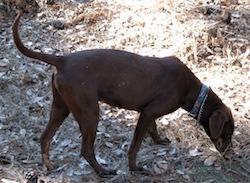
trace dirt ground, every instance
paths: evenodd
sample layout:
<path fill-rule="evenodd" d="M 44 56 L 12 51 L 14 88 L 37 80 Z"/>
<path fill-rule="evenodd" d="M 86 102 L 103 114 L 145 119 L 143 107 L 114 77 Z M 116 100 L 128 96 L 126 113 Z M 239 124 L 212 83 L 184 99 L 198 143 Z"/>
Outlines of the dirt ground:
<path fill-rule="evenodd" d="M 157 120 L 158 128 L 162 137 L 168 137 L 171 141 L 170 146 L 163 146 L 155 145 L 149 135 L 145 138 L 138 154 L 138 162 L 151 172 L 143 174 L 130 172 L 128 168 L 127 154 L 139 114 L 135 112 L 113 107 L 100 103 L 100 119 L 95 146 L 97 159 L 104 167 L 117 169 L 118 175 L 103 179 L 98 177 L 91 167 L 80 155 L 81 137 L 78 126 L 73 117 L 69 116 L 55 136 L 51 144 L 50 157 L 59 168 L 48 172 L 41 162 L 39 138 L 48 122 L 51 102 L 51 75 L 55 72 L 55 68 L 36 60 L 30 59 L 22 55 L 14 46 L 11 33 L 11 25 L 17 12 L 15 4 L 22 1 L 4 1 L 0 3 L 0 144 L 0 183 L 35 182 L 44 183 L 55 182 L 65 183 L 74 182 L 174 182 L 238 183 L 249 182 L 250 178 L 250 71 L 250 0 L 203 1 L 199 0 L 167 0 L 145 1 L 95 0 L 86 2 L 73 0 L 64 0 L 52 1 L 38 0 L 25 7 L 30 13 L 22 18 L 20 26 L 20 34 L 24 43 L 30 48 L 43 52 L 60 55 L 81 50 L 95 48 L 108 48 L 124 50 L 144 55 L 161 57 L 171 55 L 176 55 L 192 70 L 201 81 L 209 85 L 231 109 L 235 120 L 235 131 L 233 137 L 233 144 L 235 153 L 231 159 L 227 161 L 217 152 L 201 127 L 197 129 L 195 120 L 188 116 L 187 112 L 181 109 L 171 114 L 164 116 Z"/>

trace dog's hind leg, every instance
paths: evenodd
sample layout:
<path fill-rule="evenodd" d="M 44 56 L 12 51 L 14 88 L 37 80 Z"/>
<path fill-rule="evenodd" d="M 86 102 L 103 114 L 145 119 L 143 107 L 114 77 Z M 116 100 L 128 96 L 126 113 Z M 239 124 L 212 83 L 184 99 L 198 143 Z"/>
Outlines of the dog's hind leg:
<path fill-rule="evenodd" d="M 95 94 L 94 90 L 88 91 L 88 93 L 85 89 L 85 91 L 81 93 L 81 97 L 78 93 L 78 95 L 74 94 L 74 99 L 70 101 L 71 105 L 70 110 L 75 118 L 79 125 L 82 136 L 82 143 L 81 154 L 93 168 L 99 176 L 104 177 L 110 175 L 115 175 L 117 171 L 111 170 L 107 170 L 102 167 L 97 161 L 95 156 L 94 147 L 94 143 L 96 136 L 97 129 L 99 121 L 99 108 L 97 95 Z"/>
<path fill-rule="evenodd" d="M 51 109 L 50 118 L 49 122 L 45 130 L 41 136 L 40 139 L 41 151 L 42 155 L 42 159 L 45 166 L 50 170 L 54 169 L 54 167 L 50 160 L 49 159 L 49 151 L 50 143 L 55 133 L 59 128 L 63 122 L 66 117 L 68 116 L 69 112 L 69 111 L 66 105 L 63 101 L 54 84 L 53 79 L 52 80 L 52 85 L 53 101 Z"/>

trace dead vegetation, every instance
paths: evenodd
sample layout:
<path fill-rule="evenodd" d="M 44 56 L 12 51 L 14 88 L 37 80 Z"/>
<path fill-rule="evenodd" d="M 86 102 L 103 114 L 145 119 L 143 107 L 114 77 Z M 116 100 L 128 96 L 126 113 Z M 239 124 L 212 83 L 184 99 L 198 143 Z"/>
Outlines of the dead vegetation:
<path fill-rule="evenodd" d="M 29 9 L 37 9 L 38 13 L 32 12 L 21 20 L 20 33 L 25 44 L 33 49 L 55 54 L 64 54 L 85 49 L 98 48 L 111 48 L 131 51 L 142 55 L 159 56 L 175 55 L 182 59 L 203 82 L 209 84 L 223 100 L 227 104 L 231 107 L 235 120 L 236 127 L 233 139 L 235 152 L 234 157 L 228 161 L 223 160 L 210 142 L 202 129 L 196 130 L 196 122 L 181 109 L 172 114 L 163 117 L 157 121 L 162 136 L 166 136 L 173 142 L 167 147 L 154 145 L 150 137 L 146 137 L 138 155 L 138 161 L 150 170 L 153 174 L 138 174 L 129 172 L 127 164 L 127 153 L 132 137 L 138 114 L 132 111 L 110 107 L 101 103 L 100 120 L 96 142 L 96 154 L 99 162 L 108 167 L 118 169 L 118 175 L 107 179 L 100 179 L 84 159 L 80 155 L 80 135 L 77 123 L 70 116 L 65 122 L 53 140 L 51 148 L 51 159 L 59 166 L 55 171 L 49 172 L 42 166 L 39 143 L 39 138 L 48 120 L 51 100 L 50 83 L 50 76 L 54 72 L 54 68 L 37 61 L 24 57 L 14 46 L 11 36 L 11 24 L 14 18 L 13 14 L 19 8 L 16 3 L 22 3 L 27 1 L 5 0 L 0 3 L 0 22 L 0 120 L 0 182 L 49 182 L 202 182 L 247 182 L 250 178 L 250 117 L 250 76 L 249 72 L 250 60 L 250 5 L 248 0 L 241 0 L 207 1 L 183 0 L 169 1 L 165 0 L 149 1 L 138 1 L 128 0 L 124 2 L 116 0 L 98 0 L 87 2 L 69 0 L 49 1 L 41 0 L 27 2 Z"/>

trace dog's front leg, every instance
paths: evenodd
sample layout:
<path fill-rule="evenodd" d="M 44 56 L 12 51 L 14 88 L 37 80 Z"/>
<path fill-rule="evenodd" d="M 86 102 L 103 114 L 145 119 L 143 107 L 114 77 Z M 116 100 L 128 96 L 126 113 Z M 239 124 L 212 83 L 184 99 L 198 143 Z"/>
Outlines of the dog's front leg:
<path fill-rule="evenodd" d="M 108 170 L 104 168 L 100 165 L 96 159 L 94 149 L 94 143 L 96 136 L 97 129 L 99 120 L 99 114 L 98 95 L 93 91 L 96 91 L 96 89 L 92 89 L 89 85 L 89 87 L 84 88 L 84 92 L 77 90 L 76 91 L 72 90 L 68 93 L 67 102 L 69 108 L 79 125 L 82 136 L 82 143 L 81 154 L 93 168 L 100 177 L 105 177 L 111 175 L 115 175 L 117 171 L 113 170 Z M 75 87 L 69 87 L 72 88 L 77 88 Z"/>
<path fill-rule="evenodd" d="M 160 137 L 158 131 L 157 132 L 157 127 L 155 122 L 154 120 L 153 125 L 152 123 L 150 130 L 149 128 L 149 133 L 152 138 L 156 144 L 163 145 L 168 145 L 172 142 L 167 138 L 164 138 L 164 139 Z"/>
<path fill-rule="evenodd" d="M 170 95 L 173 93 L 169 92 L 169 95 L 165 95 L 165 91 L 164 94 L 156 98 L 143 109 L 140 115 L 140 117 L 137 124 L 132 142 L 128 154 L 129 167 L 131 171 L 143 171 L 143 168 L 136 165 L 136 156 L 142 142 L 143 138 L 147 132 L 151 129 L 150 135 L 154 138 L 153 139 L 157 141 L 157 140 L 161 139 L 156 129 L 155 119 L 165 114 L 171 113 L 172 112 L 179 108 L 178 103 L 179 97 L 175 95 Z M 173 97 L 169 100 L 169 96 L 175 96 L 177 97 Z"/>
<path fill-rule="evenodd" d="M 140 147 L 143 139 L 145 135 L 151 127 L 155 120 L 153 116 L 147 114 L 142 112 L 138 121 L 138 123 L 136 127 L 133 139 L 129 150 L 128 155 L 129 167 L 131 171 L 142 171 L 144 170 L 143 167 L 138 167 L 136 164 L 136 157 Z"/>
<path fill-rule="evenodd" d="M 116 175 L 116 171 L 114 170 L 108 170 L 103 168 L 97 161 L 95 156 L 94 147 L 94 142 L 96 137 L 96 133 L 98 124 L 98 112 L 97 114 L 91 113 L 93 114 L 92 116 L 90 111 L 89 113 L 85 113 L 83 114 L 87 116 L 87 120 L 86 121 L 80 120 L 78 120 L 82 135 L 82 146 L 81 153 L 82 155 L 88 162 L 93 168 L 100 177 L 106 177 L 110 175 Z M 80 118 L 83 119 L 84 119 L 84 117 Z"/>

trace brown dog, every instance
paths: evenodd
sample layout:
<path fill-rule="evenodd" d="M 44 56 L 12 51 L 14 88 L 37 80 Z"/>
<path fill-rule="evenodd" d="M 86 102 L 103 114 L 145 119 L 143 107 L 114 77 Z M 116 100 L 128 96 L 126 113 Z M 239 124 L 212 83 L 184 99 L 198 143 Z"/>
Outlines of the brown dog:
<path fill-rule="evenodd" d="M 44 163 L 48 169 L 53 169 L 53 166 L 49 159 L 49 149 L 50 143 L 55 133 L 71 111 L 79 125 L 82 135 L 82 146 L 81 153 L 83 156 L 100 176 L 115 174 L 115 170 L 106 170 L 98 163 L 95 157 L 93 143 L 94 145 L 99 117 L 99 110 L 98 101 L 103 101 L 111 105 L 141 112 L 128 155 L 129 165 L 131 171 L 141 171 L 142 169 L 136 165 L 136 156 L 144 136 L 148 132 L 157 144 L 167 144 L 171 141 L 167 139 L 161 139 L 157 132 L 155 120 L 159 117 L 172 112 L 181 107 L 187 111 L 191 111 L 193 115 L 201 124 L 219 152 L 223 153 L 226 150 L 231 146 L 231 139 L 234 129 L 234 122 L 230 110 L 218 97 L 213 91 L 201 83 L 196 77 L 178 58 L 174 57 L 157 58 L 140 56 L 129 52 L 107 49 L 101 49 L 87 50 L 70 54 L 66 56 L 56 56 L 32 51 L 24 46 L 21 41 L 18 34 L 18 25 L 21 14 L 16 17 L 12 28 L 13 34 L 13 38 L 18 49 L 26 56 L 43 61 L 56 67 L 57 72 L 52 78 L 52 88 L 54 100 L 52 106 L 50 119 L 48 124 L 40 139 L 41 144 L 42 158 Z"/>

